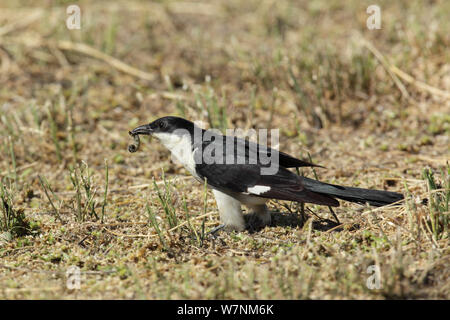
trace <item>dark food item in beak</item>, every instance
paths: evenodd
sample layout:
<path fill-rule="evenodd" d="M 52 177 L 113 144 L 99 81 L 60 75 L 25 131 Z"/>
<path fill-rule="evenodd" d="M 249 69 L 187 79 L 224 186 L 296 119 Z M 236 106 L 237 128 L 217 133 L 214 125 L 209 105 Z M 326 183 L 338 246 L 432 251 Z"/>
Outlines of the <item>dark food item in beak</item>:
<path fill-rule="evenodd" d="M 133 134 L 130 130 L 129 135 L 133 137 L 134 141 L 134 143 L 129 145 L 128 147 L 128 151 L 131 153 L 138 151 L 140 145 L 140 141 L 139 134 Z"/>

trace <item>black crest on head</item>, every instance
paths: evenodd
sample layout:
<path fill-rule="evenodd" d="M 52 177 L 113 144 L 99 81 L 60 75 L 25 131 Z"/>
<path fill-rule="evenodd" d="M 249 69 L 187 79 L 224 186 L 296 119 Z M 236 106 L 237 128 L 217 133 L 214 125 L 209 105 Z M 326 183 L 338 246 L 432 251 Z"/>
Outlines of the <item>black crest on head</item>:
<path fill-rule="evenodd" d="M 149 124 L 149 126 L 153 132 L 160 133 L 173 133 L 177 130 L 183 129 L 188 131 L 191 135 L 194 131 L 194 125 L 191 121 L 178 117 L 171 116 L 167 116 L 158 119 Z"/>

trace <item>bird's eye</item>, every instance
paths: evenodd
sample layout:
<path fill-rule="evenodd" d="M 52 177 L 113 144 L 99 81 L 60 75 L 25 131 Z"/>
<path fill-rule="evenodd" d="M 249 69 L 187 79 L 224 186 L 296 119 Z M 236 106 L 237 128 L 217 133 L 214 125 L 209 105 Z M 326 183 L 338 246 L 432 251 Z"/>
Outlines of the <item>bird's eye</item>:
<path fill-rule="evenodd" d="M 159 124 L 158 124 L 161 129 L 165 127 L 166 126 L 165 122 L 159 122 Z"/>

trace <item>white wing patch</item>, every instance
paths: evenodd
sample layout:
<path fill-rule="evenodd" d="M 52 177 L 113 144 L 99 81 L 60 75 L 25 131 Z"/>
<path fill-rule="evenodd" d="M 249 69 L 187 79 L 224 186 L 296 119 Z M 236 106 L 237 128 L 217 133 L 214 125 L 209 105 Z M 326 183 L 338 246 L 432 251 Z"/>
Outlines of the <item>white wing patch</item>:
<path fill-rule="evenodd" d="M 259 185 L 255 185 L 255 186 L 248 188 L 247 187 L 247 192 L 257 195 L 259 195 L 268 191 L 272 188 L 268 186 Z"/>

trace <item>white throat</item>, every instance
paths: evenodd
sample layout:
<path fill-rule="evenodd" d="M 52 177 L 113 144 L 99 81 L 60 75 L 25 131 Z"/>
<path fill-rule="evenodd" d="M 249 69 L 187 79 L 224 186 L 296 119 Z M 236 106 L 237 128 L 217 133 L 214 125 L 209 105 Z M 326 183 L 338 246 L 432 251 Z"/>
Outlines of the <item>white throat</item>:
<path fill-rule="evenodd" d="M 160 140 L 161 143 L 171 152 L 173 161 L 182 165 L 194 176 L 196 177 L 195 170 L 195 163 L 193 155 L 192 148 L 191 138 L 189 134 L 185 134 L 181 135 L 166 133 L 154 133 L 153 135 Z"/>

